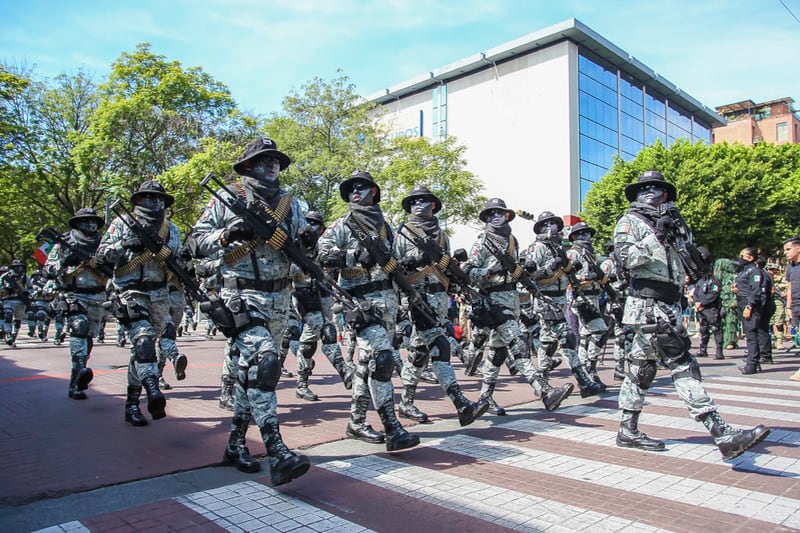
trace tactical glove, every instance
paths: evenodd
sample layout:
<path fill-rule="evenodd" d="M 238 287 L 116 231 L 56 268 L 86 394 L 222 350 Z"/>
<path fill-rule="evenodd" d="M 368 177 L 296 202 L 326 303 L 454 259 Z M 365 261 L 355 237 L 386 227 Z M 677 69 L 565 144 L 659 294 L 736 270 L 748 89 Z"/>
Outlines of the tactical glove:
<path fill-rule="evenodd" d="M 408 255 L 403 257 L 400 263 L 403 268 L 407 270 L 414 270 L 429 263 L 423 257 L 412 255 Z"/>
<path fill-rule="evenodd" d="M 583 268 L 583 264 L 578 260 L 576 259 L 571 263 L 571 267 L 573 271 L 579 271 Z"/>
<path fill-rule="evenodd" d="M 244 220 L 237 218 L 232 221 L 224 230 L 222 236 L 227 243 L 231 243 L 235 241 L 243 241 L 241 242 L 252 240 L 255 235 L 251 226 L 246 224 Z"/>
<path fill-rule="evenodd" d="M 526 261 L 524 265 L 523 266 L 525 270 L 526 271 L 530 274 L 534 273 L 538 268 L 537 264 L 533 261 Z"/>
<path fill-rule="evenodd" d="M 134 235 L 125 239 L 123 242 L 123 248 L 127 249 L 134 253 L 139 253 L 143 252 L 145 248 L 143 242 L 139 237 Z"/>
<path fill-rule="evenodd" d="M 299 235 L 300 240 L 307 249 L 312 250 L 315 246 L 318 240 L 319 236 L 316 230 L 314 230 L 313 226 L 309 225 L 300 230 Z"/>
<path fill-rule="evenodd" d="M 467 251 L 463 248 L 459 248 L 459 249 L 454 250 L 452 257 L 457 261 L 460 263 L 468 260 Z"/>
<path fill-rule="evenodd" d="M 346 266 L 346 251 L 337 249 L 332 249 L 323 257 L 321 257 L 321 262 L 322 266 L 329 268 L 341 268 Z"/>
<path fill-rule="evenodd" d="M 556 272 L 559 268 L 563 267 L 564 263 L 560 257 L 554 257 L 547 263 L 546 268 L 552 273 Z"/>
<path fill-rule="evenodd" d="M 178 251 L 177 257 L 183 261 L 187 262 L 191 261 L 193 257 L 190 248 L 187 246 L 182 246 Z"/>
<path fill-rule="evenodd" d="M 374 257 L 370 254 L 368 250 L 365 249 L 360 251 L 357 257 L 358 262 L 366 269 L 368 270 L 374 266 L 377 262 Z"/>
<path fill-rule="evenodd" d="M 656 220 L 656 227 L 657 231 L 660 235 L 665 236 L 669 234 L 674 231 L 676 227 L 673 218 L 669 216 L 665 215 Z"/>

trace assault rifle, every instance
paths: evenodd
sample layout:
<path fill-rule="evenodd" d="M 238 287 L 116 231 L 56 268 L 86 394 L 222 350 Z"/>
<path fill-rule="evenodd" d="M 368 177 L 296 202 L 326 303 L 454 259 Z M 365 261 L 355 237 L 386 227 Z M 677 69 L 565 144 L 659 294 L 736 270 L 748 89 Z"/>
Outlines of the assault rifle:
<path fill-rule="evenodd" d="M 501 250 L 497 244 L 488 236 L 484 239 L 484 243 L 492 255 L 498 260 L 501 265 L 511 276 L 516 281 L 522 284 L 524 288 L 541 300 L 552 303 L 551 299 L 543 294 L 531 277 L 528 271 L 521 266 L 507 251 Z"/>
<path fill-rule="evenodd" d="M 77 246 L 70 242 L 60 233 L 52 227 L 44 227 L 39 230 L 35 237 L 36 239 L 58 244 L 67 249 L 70 255 L 77 255 L 86 268 L 100 276 L 107 279 L 113 277 L 113 269 L 110 265 L 103 263 L 98 263 L 94 254 L 81 247 Z"/>
<path fill-rule="evenodd" d="M 400 268 L 397 262 L 378 235 L 374 235 L 361 228 L 352 212 L 349 217 L 353 220 L 353 224 L 347 224 L 363 248 L 367 250 L 386 273 L 408 297 L 413 322 L 416 314 L 416 322 L 419 322 L 418 329 L 429 329 L 439 324 L 439 320 L 436 312 L 420 294 L 414 288 L 409 280 Z"/>
<path fill-rule="evenodd" d="M 690 283 L 696 283 L 703 275 L 703 268 L 704 262 L 701 254 L 693 242 L 693 234 L 674 202 L 669 202 L 662 205 L 658 210 L 663 214 L 671 217 L 675 224 L 675 230 L 669 234 L 665 236 L 665 244 L 673 249 L 677 254 L 686 272 L 690 279 Z"/>
<path fill-rule="evenodd" d="M 349 311 L 357 309 L 359 305 L 356 299 L 325 274 L 321 267 L 306 255 L 302 248 L 293 241 L 275 218 L 256 202 L 247 202 L 210 171 L 201 181 L 201 185 L 228 208 L 238 217 L 245 221 L 252 228 L 257 239 L 282 252 L 316 282 L 319 287 L 338 301 Z M 215 189 L 208 184 L 212 180 L 227 196 L 222 195 Z"/>
<path fill-rule="evenodd" d="M 587 298 L 582 289 L 578 278 L 575 272 L 574 265 L 570 266 L 570 261 L 562 245 L 558 247 L 553 241 L 554 234 L 548 234 L 547 239 L 543 241 L 553 254 L 561 260 L 564 266 L 560 268 L 566 277 L 571 287 L 576 300 L 580 301 L 579 305 L 594 307 L 591 301 Z"/>
<path fill-rule="evenodd" d="M 117 200 L 109 206 L 119 218 L 141 241 L 145 249 L 144 255 L 137 256 L 159 261 L 179 280 L 185 290 L 194 300 L 199 302 L 200 311 L 211 317 L 218 329 L 227 337 L 235 336 L 236 330 L 232 314 L 226 307 L 219 296 L 206 294 L 191 274 L 179 264 L 173 252 L 160 237 L 154 234 L 141 224 L 126 207 Z"/>

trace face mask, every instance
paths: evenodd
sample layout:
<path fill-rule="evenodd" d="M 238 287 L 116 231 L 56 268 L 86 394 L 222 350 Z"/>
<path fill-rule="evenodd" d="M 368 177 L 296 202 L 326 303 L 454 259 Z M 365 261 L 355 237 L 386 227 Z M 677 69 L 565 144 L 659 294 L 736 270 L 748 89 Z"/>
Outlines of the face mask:
<path fill-rule="evenodd" d="M 434 203 L 429 197 L 419 197 L 412 199 L 410 213 L 423 218 L 429 218 L 433 217 Z"/>
<path fill-rule="evenodd" d="M 280 168 L 280 165 L 278 159 L 269 157 L 260 157 L 252 165 L 249 171 L 251 176 L 261 181 L 273 182 L 277 179 Z"/>
<path fill-rule="evenodd" d="M 98 228 L 98 223 L 93 221 L 80 221 L 76 223 L 77 229 L 83 233 L 87 235 L 91 235 L 97 232 Z"/>
<path fill-rule="evenodd" d="M 654 207 L 660 206 L 664 201 L 664 196 L 666 191 L 662 188 L 657 186 L 646 186 L 638 191 L 636 201 Z"/>
<path fill-rule="evenodd" d="M 575 235 L 574 239 L 575 241 L 586 242 L 590 242 L 592 237 L 590 233 L 591 232 L 579 232 L 579 233 Z"/>
<path fill-rule="evenodd" d="M 165 200 L 161 195 L 146 194 L 141 196 L 137 203 L 137 205 L 147 210 L 156 212 L 165 210 Z"/>
<path fill-rule="evenodd" d="M 487 221 L 491 226 L 496 227 L 500 227 L 507 223 L 507 219 L 506 212 L 502 210 L 494 210 L 489 212 L 487 217 Z"/>
<path fill-rule="evenodd" d="M 372 186 L 365 182 L 356 182 L 351 186 L 351 191 L 348 197 L 350 202 L 356 204 L 363 206 L 371 206 L 374 202 L 374 197 L 372 191 Z"/>

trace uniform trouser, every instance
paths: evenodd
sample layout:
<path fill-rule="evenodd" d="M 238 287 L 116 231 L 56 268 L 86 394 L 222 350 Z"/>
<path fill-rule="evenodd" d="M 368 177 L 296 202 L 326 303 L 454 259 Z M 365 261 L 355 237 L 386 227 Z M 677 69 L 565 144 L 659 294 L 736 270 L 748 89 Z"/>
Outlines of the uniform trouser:
<path fill-rule="evenodd" d="M 717 347 L 722 349 L 723 343 L 723 334 L 721 324 L 720 309 L 715 307 L 713 308 L 705 308 L 697 312 L 696 316 L 700 338 L 700 351 L 706 352 L 710 339 L 710 335 L 713 334 Z"/>
<path fill-rule="evenodd" d="M 560 352 L 569 360 L 570 368 L 576 368 L 581 365 L 581 361 L 575 348 L 576 338 L 573 331 L 562 314 L 562 318 L 557 320 L 548 317 L 554 316 L 546 313 L 538 314 L 541 327 L 539 335 L 540 346 L 537 352 L 538 363 L 540 368 L 549 368 L 548 361 L 557 348 L 556 344 L 560 342 Z"/>
<path fill-rule="evenodd" d="M 8 298 L 3 301 L 3 312 L 4 322 L 3 326 L 7 336 L 9 338 L 12 334 L 17 332 L 14 330 L 15 326 L 18 330 L 21 321 L 25 318 L 26 310 L 26 306 L 20 299 L 14 298 Z"/>
<path fill-rule="evenodd" d="M 138 307 L 147 310 L 147 315 L 136 318 L 129 323 L 124 325 L 127 336 L 131 343 L 131 354 L 128 369 L 128 385 L 132 387 L 141 387 L 142 379 L 152 376 L 158 379 L 157 358 L 155 352 L 155 343 L 167 324 L 169 311 L 169 296 L 166 288 L 147 292 L 131 291 L 125 291 L 119 296 L 123 303 L 132 302 L 128 307 Z M 148 348 L 143 350 L 142 346 L 148 345 L 152 341 L 152 354 Z"/>
<path fill-rule="evenodd" d="M 580 362 L 584 365 L 590 362 L 597 361 L 601 355 L 608 335 L 608 325 L 603 317 L 597 312 L 595 312 L 598 306 L 596 297 L 594 302 L 595 306 L 594 310 L 584 311 L 573 309 L 578 318 L 579 333 L 578 338 L 580 339 L 579 344 L 578 355 Z"/>
<path fill-rule="evenodd" d="M 770 318 L 769 324 L 775 336 L 775 341 L 782 342 L 784 335 L 784 327 L 786 320 L 786 307 L 784 301 L 779 298 L 774 298 L 775 311 Z"/>
<path fill-rule="evenodd" d="M 748 365 L 755 365 L 760 362 L 763 355 L 763 340 L 764 332 L 761 324 L 763 320 L 761 311 L 753 310 L 749 319 L 742 318 L 742 323 L 747 347 L 746 360 Z"/>
<path fill-rule="evenodd" d="M 772 358 L 771 332 L 771 327 L 770 325 L 771 319 L 774 313 L 774 308 L 769 307 L 761 315 L 758 325 L 758 334 L 759 344 L 762 356 L 763 357 Z"/>
<path fill-rule="evenodd" d="M 69 295 L 67 298 L 70 303 L 70 307 L 76 310 L 67 316 L 67 324 L 70 341 L 70 354 L 74 363 L 76 357 L 88 359 L 91 347 L 89 341 L 98 335 L 107 311 L 101 306 L 105 301 L 104 294 L 97 298 L 86 296 Z"/>
<path fill-rule="evenodd" d="M 450 361 L 450 355 L 454 350 L 453 344 L 458 344 L 455 340 L 451 342 L 444 329 L 439 326 L 419 331 L 415 327 L 411 337 L 409 355 L 402 365 L 401 378 L 405 387 L 416 387 L 429 361 L 442 389 L 446 392 L 453 383 L 458 383 Z M 448 345 L 449 351 L 446 357 L 440 353 L 440 349 L 435 343 L 440 336 Z M 419 360 L 420 356 L 424 360 Z"/>
<path fill-rule="evenodd" d="M 183 291 L 170 287 L 169 290 L 169 309 L 165 331 L 161 331 L 158 344 L 158 364 L 163 365 L 167 359 L 174 363 L 176 357 L 178 356 L 179 352 L 175 339 L 177 328 L 181 323 L 186 305 L 186 301 Z"/>
<path fill-rule="evenodd" d="M 650 339 L 656 335 L 642 332 L 641 327 L 635 324 L 630 356 L 630 365 L 628 373 L 620 388 L 619 399 L 619 406 L 620 410 L 642 411 L 647 390 L 636 383 L 642 375 L 648 372 L 642 367 L 649 367 L 654 374 L 659 356 Z M 688 354 L 677 363 L 665 362 L 671 373 L 674 387 L 678 395 L 687 407 L 691 416 L 697 420 L 701 415 L 717 410 L 715 403 L 708 395 L 699 378 L 699 369 L 695 359 Z"/>
<path fill-rule="evenodd" d="M 322 335 L 323 328 L 327 322 L 321 310 L 307 312 L 303 316 L 303 325 L 302 332 L 299 339 L 299 343 L 315 343 L 322 340 L 322 352 L 332 365 L 336 366 L 337 361 L 343 360 L 342 355 L 341 348 L 337 342 L 335 336 L 331 339 Z M 298 374 L 306 372 L 310 373 L 314 366 L 313 359 L 301 356 L 298 352 L 297 361 L 297 366 Z M 333 322 L 329 323 L 333 326 Z"/>
<path fill-rule="evenodd" d="M 482 367 L 483 383 L 488 386 L 496 383 L 503 360 L 496 356 L 506 350 L 510 357 L 514 358 L 515 366 L 521 375 L 531 384 L 539 374 L 532 362 L 529 352 L 524 351 L 520 345 L 521 333 L 518 320 L 512 319 L 504 322 L 490 332 L 488 343 L 489 353 L 485 359 Z"/>

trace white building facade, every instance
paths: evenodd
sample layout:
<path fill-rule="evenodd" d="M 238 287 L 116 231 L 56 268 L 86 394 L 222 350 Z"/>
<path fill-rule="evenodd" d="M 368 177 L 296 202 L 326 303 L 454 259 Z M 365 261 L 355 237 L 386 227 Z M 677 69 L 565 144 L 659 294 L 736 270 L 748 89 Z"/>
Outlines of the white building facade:
<path fill-rule="evenodd" d="M 711 127 L 725 123 L 721 117 L 574 18 L 425 74 L 366 98 L 383 106 L 384 120 L 393 135 L 423 136 L 436 140 L 452 134 L 466 148 L 467 168 L 484 182 L 486 196 L 503 198 L 510 209 L 528 211 L 537 215 L 546 210 L 565 217 L 579 213 L 582 201 L 591 184 L 600 179 L 612 165 L 615 154 L 629 161 L 640 149 L 660 139 L 667 146 L 680 137 L 711 142 Z M 453 226 L 453 247 L 469 247 L 480 225 L 478 220 L 472 228 Z M 532 240 L 532 224 L 518 218 L 511 225 L 523 245 Z"/>

